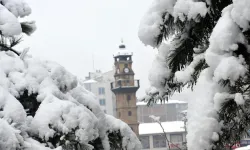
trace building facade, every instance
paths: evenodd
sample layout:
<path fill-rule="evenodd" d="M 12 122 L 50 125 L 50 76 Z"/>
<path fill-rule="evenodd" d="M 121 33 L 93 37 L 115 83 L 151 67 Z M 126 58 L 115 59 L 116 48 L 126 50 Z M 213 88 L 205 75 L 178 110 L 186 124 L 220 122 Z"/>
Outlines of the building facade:
<path fill-rule="evenodd" d="M 100 105 L 104 112 L 115 117 L 116 117 L 116 104 L 115 97 L 114 93 L 110 90 L 110 83 L 114 81 L 114 72 L 113 70 L 103 73 L 101 71 L 97 70 L 96 72 L 90 72 L 88 77 L 85 78 L 85 82 L 84 80 L 83 83 L 86 89 L 90 91 L 96 96 L 98 100 Z"/>
<path fill-rule="evenodd" d="M 182 112 L 185 110 L 187 110 L 188 105 L 187 102 L 176 100 L 169 100 L 169 101 L 165 103 L 161 103 L 159 102 L 151 106 L 147 106 L 147 103 L 145 102 L 137 102 L 137 109 L 138 119 L 139 123 L 148 123 L 155 122 L 148 116 L 152 115 L 161 117 L 160 118 L 161 123 L 162 122 L 171 121 L 181 121 L 183 118 Z"/>
<path fill-rule="evenodd" d="M 162 122 L 161 124 L 164 129 L 165 133 L 164 135 L 163 130 L 161 127 L 158 123 L 141 123 L 139 126 L 139 137 L 142 144 L 143 149 L 148 150 L 169 150 L 169 146 L 171 150 L 178 150 L 180 149 L 185 150 L 186 137 L 186 133 L 184 127 L 184 122 L 180 121 L 176 121 L 172 122 Z M 167 142 L 170 141 L 169 143 Z"/>
<path fill-rule="evenodd" d="M 111 89 L 115 95 L 116 97 L 116 117 L 127 123 L 136 134 L 138 135 L 139 131 L 138 130 L 137 109 L 136 102 L 136 92 L 139 88 L 139 80 L 135 80 L 134 77 L 134 73 L 132 67 L 132 53 L 127 51 L 125 45 L 121 44 L 119 47 L 120 50 L 114 56 L 114 60 L 115 70 L 114 75 L 115 81 L 111 83 Z"/>

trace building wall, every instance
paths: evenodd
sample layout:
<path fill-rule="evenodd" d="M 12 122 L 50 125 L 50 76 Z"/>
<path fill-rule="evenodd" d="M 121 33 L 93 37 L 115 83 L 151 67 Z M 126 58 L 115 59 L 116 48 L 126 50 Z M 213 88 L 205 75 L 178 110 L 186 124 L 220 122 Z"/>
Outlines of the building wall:
<path fill-rule="evenodd" d="M 142 137 L 145 141 L 145 137 L 148 137 L 149 140 L 147 145 L 149 145 L 149 148 L 145 148 L 144 146 L 143 150 L 165 150 L 169 149 L 168 147 L 168 143 L 164 135 L 165 134 L 152 134 L 148 135 L 140 135 L 139 137 L 142 142 Z M 168 133 L 166 134 L 169 141 L 170 141 L 171 141 L 170 143 L 170 150 L 178 150 L 178 148 L 176 146 L 178 146 L 178 147 L 182 149 L 184 145 L 183 144 L 185 141 L 186 143 L 185 133 L 183 132 L 180 132 L 176 133 Z M 154 136 L 159 136 L 157 137 L 161 136 L 165 143 L 165 146 L 163 147 L 155 147 L 154 144 L 155 143 L 157 142 L 154 142 Z M 183 138 L 182 139 L 178 141 L 174 140 L 176 141 L 171 140 L 171 135 L 179 135 Z M 145 143 L 143 141 L 142 143 L 143 147 Z M 158 145 L 157 143 L 156 145 Z M 177 145 L 175 146 L 173 145 Z"/>
<path fill-rule="evenodd" d="M 100 105 L 104 112 L 105 112 L 108 114 L 116 117 L 116 103 L 115 96 L 111 90 L 110 82 L 114 81 L 114 76 L 113 78 L 114 71 L 108 71 L 110 72 L 102 73 L 98 72 L 94 73 L 90 73 L 88 79 L 92 79 L 96 81 L 97 82 L 93 82 L 89 83 L 88 82 L 84 83 L 85 88 L 93 93 L 96 97 L 100 104 L 100 100 L 102 99 L 105 99 L 105 105 Z M 104 88 L 105 93 L 99 93 L 99 88 Z"/>
<path fill-rule="evenodd" d="M 134 92 L 132 93 L 116 93 L 116 105 L 117 115 L 116 113 L 117 118 L 118 118 L 127 123 L 136 134 L 138 134 L 138 124 L 137 113 L 136 100 L 136 96 Z"/>
<path fill-rule="evenodd" d="M 148 123 L 155 122 L 148 116 L 152 115 L 161 117 L 160 118 L 161 123 L 162 122 L 171 121 L 181 121 L 182 119 L 182 117 L 181 112 L 187 109 L 187 103 L 167 103 L 163 104 L 156 104 L 152 106 L 142 105 L 137 105 L 138 109 L 137 108 L 138 120 L 141 123 Z"/>

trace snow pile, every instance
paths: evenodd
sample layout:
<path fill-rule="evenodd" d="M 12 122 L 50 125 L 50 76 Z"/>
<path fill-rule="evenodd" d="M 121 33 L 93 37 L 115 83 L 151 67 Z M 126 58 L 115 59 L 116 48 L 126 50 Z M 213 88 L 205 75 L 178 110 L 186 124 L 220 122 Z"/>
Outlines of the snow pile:
<path fill-rule="evenodd" d="M 31 12 L 31 10 L 27 3 L 22 0 L 2 0 L 0 6 L 0 30 L 2 34 L 6 36 L 10 36 L 19 35 L 22 31 L 21 25 L 18 20 L 18 17 L 24 17 L 30 14 Z"/>
<path fill-rule="evenodd" d="M 155 122 L 160 123 L 160 117 L 158 116 L 150 115 L 149 118 L 150 118 Z"/>
<path fill-rule="evenodd" d="M 136 135 L 132 132 L 131 131 L 130 127 L 125 123 L 120 120 L 115 118 L 112 116 L 106 116 L 107 122 L 107 128 L 112 132 L 120 130 L 118 131 L 120 131 L 122 136 L 123 136 L 122 141 L 123 149 L 128 149 L 128 150 L 132 149 L 137 150 L 141 149 L 141 145 L 139 140 L 137 139 Z"/>
<path fill-rule="evenodd" d="M 244 59 L 242 56 L 239 56 L 239 58 L 233 57 L 235 56 L 229 56 L 231 57 L 224 58 L 217 67 L 214 72 L 214 77 L 216 81 L 220 81 L 221 79 L 225 80 L 230 79 L 233 85 L 234 84 L 234 80 L 235 81 L 241 77 L 244 77 L 247 71 L 247 68 L 244 67 L 245 60 Z"/>
<path fill-rule="evenodd" d="M 198 15 L 202 17 L 206 16 L 208 9 L 207 11 L 206 3 L 202 2 L 197 2 L 194 0 L 154 0 L 150 9 L 149 10 L 142 19 L 140 25 L 138 33 L 138 35 L 140 39 L 145 45 L 149 45 L 153 47 L 157 47 L 158 46 L 156 40 L 158 36 L 159 36 L 161 32 L 162 26 L 164 26 L 164 22 L 168 20 L 170 16 L 174 17 L 175 22 L 179 19 L 182 21 L 194 19 L 195 21 Z"/>
<path fill-rule="evenodd" d="M 165 79 L 169 78 L 171 74 L 171 70 L 170 72 L 169 69 L 167 62 L 166 64 L 166 57 L 169 55 L 170 51 L 170 45 L 163 43 L 159 48 L 158 54 L 156 56 L 155 60 L 154 60 L 151 68 L 149 72 L 149 79 L 151 86 L 155 87 L 156 88 L 160 91 L 165 91 L 165 85 L 164 87 Z"/>
<path fill-rule="evenodd" d="M 222 80 L 228 80 L 232 86 L 236 81 L 247 74 L 247 68 L 245 68 L 245 60 L 241 55 L 237 56 L 232 53 L 238 49 L 237 43 L 245 43 L 244 37 L 239 27 L 232 18 L 233 4 L 223 9 L 222 16 L 217 23 L 209 39 L 210 43 L 209 47 L 205 53 L 205 60 L 209 67 L 207 72 L 203 72 L 200 77 L 200 80 L 205 77 L 205 81 L 209 79 L 209 82 L 201 81 L 198 81 L 199 83 L 197 87 L 199 90 L 195 90 L 195 98 L 198 100 L 190 101 L 189 105 L 188 114 L 189 114 L 188 121 L 188 134 L 187 138 L 188 144 L 188 148 L 196 150 L 203 149 L 211 149 L 212 144 L 210 143 L 213 141 L 217 141 L 216 134 L 220 133 L 220 129 L 223 124 L 218 123 L 218 117 L 214 114 L 220 110 L 223 103 L 230 99 L 235 99 L 236 103 L 240 105 L 244 104 L 244 100 L 242 95 L 238 93 L 234 94 L 228 93 L 226 88 L 223 88 L 218 82 Z M 199 86 L 201 83 L 204 87 L 202 91 Z M 198 128 L 201 123 L 207 126 L 202 126 L 202 128 Z M 200 141 L 197 144 L 192 144 L 196 141 Z"/>
<path fill-rule="evenodd" d="M 160 26 L 164 24 L 163 20 L 162 19 L 164 12 L 172 13 L 173 12 L 173 8 L 176 1 L 177 0 L 157 0 L 153 2 L 151 7 L 149 10 L 145 15 L 141 21 L 139 29 L 138 35 L 141 40 L 145 45 L 149 45 L 153 47 L 154 47 L 158 46 L 154 43 L 156 43 L 156 38 L 160 33 Z"/>
<path fill-rule="evenodd" d="M 204 54 L 200 54 L 196 56 L 194 56 L 194 60 L 191 63 L 191 64 L 181 71 L 178 71 L 175 73 L 175 77 L 177 82 L 187 83 L 192 80 L 192 76 L 195 70 L 195 68 L 198 64 L 199 62 L 200 64 L 200 61 L 204 60 Z"/>
<path fill-rule="evenodd" d="M 2 1 L 2 5 L 3 5 L 12 13 L 17 17 L 23 17 L 27 16 L 31 13 L 31 9 L 25 1 L 21 0 L 2 0 L 1 3 Z"/>
<path fill-rule="evenodd" d="M 170 122 L 161 122 L 161 125 L 157 122 L 151 123 L 140 123 L 139 126 L 139 134 L 142 135 L 159 134 L 163 134 L 163 130 L 167 133 L 179 133 L 177 132 L 184 133 L 185 131 L 184 126 L 184 122 L 182 121 L 174 121 Z M 162 127 L 160 126 L 162 125 Z M 163 127 L 163 129 L 162 128 Z"/>
<path fill-rule="evenodd" d="M 206 4 L 203 2 L 195 2 L 192 0 L 177 0 L 176 5 L 175 3 L 173 15 L 177 20 L 178 16 L 181 21 L 185 21 L 186 17 L 190 20 L 193 19 L 194 21 L 199 14 L 202 18 L 203 17 L 206 15 L 207 11 Z"/>
<path fill-rule="evenodd" d="M 243 31 L 244 31 L 248 30 L 250 26 L 249 27 L 250 17 L 249 15 L 250 11 L 250 1 L 248 0 L 233 0 L 233 8 L 231 12 L 232 18 L 236 24 L 237 23 L 242 29 L 243 27 Z"/>
<path fill-rule="evenodd" d="M 30 138 L 27 138 L 25 142 L 25 146 L 24 144 L 25 150 L 51 150 L 50 148 L 46 147 L 45 146 L 45 145 L 40 143 L 37 141 Z M 62 148 L 62 147 L 58 146 L 60 147 L 58 147 L 52 150 L 64 150 Z"/>
<path fill-rule="evenodd" d="M 5 6 L 0 5 L 0 30 L 1 30 L 3 35 L 10 36 L 17 35 L 21 33 L 21 30 L 22 32 L 21 26 L 17 18 L 4 7 Z"/>
<path fill-rule="evenodd" d="M 215 132 L 219 132 L 220 130 L 220 125 L 216 118 L 218 118 L 216 110 L 214 109 L 214 105 L 213 98 L 216 91 L 219 90 L 216 83 L 214 83 L 212 78 L 207 76 L 207 74 L 211 74 L 211 70 L 209 69 L 205 69 L 201 74 L 197 84 L 194 90 L 194 94 L 192 95 L 191 99 L 188 104 L 188 117 L 187 115 L 188 120 L 187 131 L 188 129 L 187 140 L 187 145 L 189 149 L 196 150 L 206 149 L 208 150 L 212 148 L 212 146 L 210 142 L 213 140 L 214 134 Z"/>
<path fill-rule="evenodd" d="M 245 101 L 242 94 L 240 93 L 236 93 L 235 96 L 235 101 L 238 105 L 242 105 L 245 104 Z"/>
<path fill-rule="evenodd" d="M 105 114 L 101 109 L 94 95 L 83 88 L 78 82 L 77 78 L 68 72 L 61 66 L 55 63 L 46 61 L 42 61 L 38 59 L 26 56 L 22 61 L 19 56 L 14 55 L 10 52 L 0 52 L 0 127 L 1 125 L 0 133 L 0 149 L 12 150 L 22 146 L 26 150 L 36 149 L 45 150 L 52 148 L 58 148 L 55 150 L 62 150 L 59 146 L 68 143 L 72 140 L 77 141 L 81 144 L 86 145 L 91 141 L 100 138 L 105 149 L 110 150 L 108 135 L 108 131 L 112 131 L 116 132 L 120 131 L 123 139 L 122 146 L 131 149 L 140 149 L 140 142 L 129 126 L 122 122 Z M 58 137 L 57 145 L 51 143 L 51 139 Z M 32 115 L 27 112 L 36 112 Z M 38 143 L 37 139 L 44 143 Z"/>
<path fill-rule="evenodd" d="M 250 146 L 246 146 L 244 147 L 237 148 L 234 150 L 250 150 Z"/>

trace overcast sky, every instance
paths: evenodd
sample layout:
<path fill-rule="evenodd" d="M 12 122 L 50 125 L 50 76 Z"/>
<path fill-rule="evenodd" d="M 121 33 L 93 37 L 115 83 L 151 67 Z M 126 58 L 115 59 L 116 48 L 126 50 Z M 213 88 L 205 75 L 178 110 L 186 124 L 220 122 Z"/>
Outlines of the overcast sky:
<path fill-rule="evenodd" d="M 134 59 L 133 68 L 135 73 L 135 77 L 141 81 L 141 87 L 137 94 L 138 97 L 143 96 L 145 92 L 145 88 L 149 87 L 148 77 L 148 73 L 156 51 L 149 47 L 145 47 L 138 38 L 137 34 L 140 21 L 142 17 L 149 7 L 153 0 L 69 0 L 27 0 L 32 9 L 32 13 L 29 19 L 34 19 L 37 24 L 37 30 L 30 38 L 26 38 L 24 44 L 31 47 L 30 52 L 28 52 L 34 56 L 39 57 L 43 59 L 50 60 L 57 62 L 63 66 L 78 77 L 83 78 L 88 75 L 88 72 L 93 71 L 93 55 L 94 57 L 94 68 L 99 69 L 103 72 L 111 70 L 113 65 L 113 54 L 117 51 L 121 38 L 123 38 L 128 50 L 134 52 L 133 61 Z"/>

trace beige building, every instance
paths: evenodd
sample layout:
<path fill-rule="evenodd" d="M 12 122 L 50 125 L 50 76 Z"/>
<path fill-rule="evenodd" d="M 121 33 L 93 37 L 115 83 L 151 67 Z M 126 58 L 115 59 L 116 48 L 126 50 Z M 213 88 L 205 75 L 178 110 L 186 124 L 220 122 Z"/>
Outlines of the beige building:
<path fill-rule="evenodd" d="M 188 105 L 187 102 L 176 100 L 169 100 L 169 101 L 165 103 L 161 103 L 159 102 L 151 106 L 147 106 L 147 103 L 143 102 L 137 102 L 137 109 L 138 119 L 139 123 L 148 123 L 155 122 L 148 116 L 152 115 L 161 117 L 160 118 L 161 123 L 162 122 L 171 121 L 180 121 L 184 118 L 181 117 L 183 117 L 181 113 L 182 112 L 185 110 L 187 110 Z"/>

